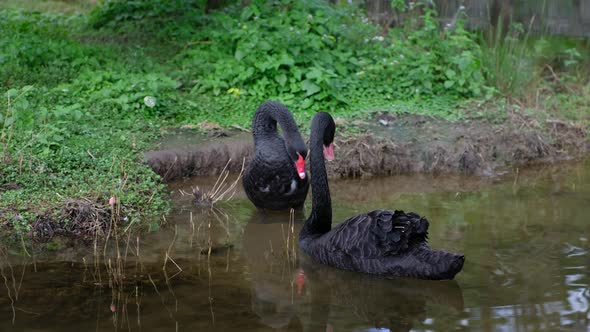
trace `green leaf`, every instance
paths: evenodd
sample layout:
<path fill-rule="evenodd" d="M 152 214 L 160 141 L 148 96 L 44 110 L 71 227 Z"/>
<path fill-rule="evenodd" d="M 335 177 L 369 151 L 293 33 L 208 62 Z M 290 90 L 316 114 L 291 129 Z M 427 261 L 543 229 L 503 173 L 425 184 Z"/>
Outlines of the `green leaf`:
<path fill-rule="evenodd" d="M 447 69 L 445 73 L 445 74 L 447 77 L 447 78 L 451 79 L 455 77 L 456 76 L 456 72 L 455 71 L 451 69 Z"/>
<path fill-rule="evenodd" d="M 251 5 L 245 7 L 242 12 L 241 15 L 241 19 L 243 20 L 247 20 L 251 18 L 252 16 L 259 15 L 260 11 L 259 10 L 255 5 L 251 4 Z"/>
<path fill-rule="evenodd" d="M 273 49 L 273 46 L 267 42 L 263 40 L 264 41 L 260 41 L 257 45 L 257 48 L 264 51 L 268 51 Z"/>
<path fill-rule="evenodd" d="M 286 82 L 287 82 L 287 78 L 285 74 L 281 74 L 277 76 L 276 75 L 275 79 L 280 86 L 285 86 Z"/>
<path fill-rule="evenodd" d="M 448 80 L 444 82 L 444 87 L 447 88 L 451 88 L 455 83 L 456 82 Z"/>
<path fill-rule="evenodd" d="M 318 68 L 314 67 L 306 74 L 306 78 L 310 79 L 314 79 L 319 78 L 322 76 L 322 72 Z"/>
<path fill-rule="evenodd" d="M 15 89 L 11 89 L 6 92 L 7 97 L 12 98 L 17 96 L 18 95 L 18 91 Z"/>
<path fill-rule="evenodd" d="M 291 69 L 291 73 L 292 77 L 296 79 L 297 81 L 301 80 L 302 76 L 302 73 L 300 69 L 296 67 L 295 67 Z"/>
<path fill-rule="evenodd" d="M 301 108 L 305 109 L 309 108 L 312 104 L 313 103 L 311 99 L 309 98 L 305 98 L 307 99 L 304 99 L 300 106 Z"/>
<path fill-rule="evenodd" d="M 294 59 L 287 54 L 283 52 L 281 55 L 281 59 L 280 57 L 279 62 L 281 65 L 294 66 L 295 64 L 295 63 Z"/>
<path fill-rule="evenodd" d="M 328 98 L 328 93 L 324 92 L 321 92 L 314 96 L 314 99 L 317 100 L 322 100 L 326 98 L 327 96 Z"/>
<path fill-rule="evenodd" d="M 241 60 L 246 56 L 246 53 L 242 51 L 239 48 L 237 51 L 236 49 L 235 56 L 234 54 L 236 60 L 240 61 Z"/>
<path fill-rule="evenodd" d="M 302 87 L 306 92 L 306 96 L 310 96 L 320 91 L 321 90 L 319 86 L 312 82 L 311 80 L 307 79 L 302 82 Z"/>

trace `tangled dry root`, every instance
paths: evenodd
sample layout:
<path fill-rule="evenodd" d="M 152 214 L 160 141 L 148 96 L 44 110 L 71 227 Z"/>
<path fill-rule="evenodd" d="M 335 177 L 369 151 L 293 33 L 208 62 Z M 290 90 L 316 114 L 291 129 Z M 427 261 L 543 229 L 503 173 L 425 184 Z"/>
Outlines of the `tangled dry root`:
<path fill-rule="evenodd" d="M 93 203 L 87 200 L 79 200 L 67 199 L 58 217 L 47 215 L 39 215 L 31 226 L 31 234 L 34 239 L 41 241 L 47 241 L 57 235 L 72 237 L 79 239 L 91 240 L 97 237 L 102 237 L 107 233 L 111 223 L 111 212 L 110 208 Z"/>

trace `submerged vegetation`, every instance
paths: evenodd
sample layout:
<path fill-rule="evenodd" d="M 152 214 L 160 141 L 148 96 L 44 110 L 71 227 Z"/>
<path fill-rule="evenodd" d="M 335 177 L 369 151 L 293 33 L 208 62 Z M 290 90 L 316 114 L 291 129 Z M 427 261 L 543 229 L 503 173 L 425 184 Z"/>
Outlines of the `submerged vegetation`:
<path fill-rule="evenodd" d="M 530 36 L 525 25 L 515 25 L 508 31 L 490 34 L 465 30 L 461 11 L 453 22 L 441 28 L 435 9 L 420 2 L 410 8 L 402 1 L 396 1 L 397 9 L 408 17 L 400 26 L 386 30 L 369 22 L 362 9 L 349 5 L 332 6 L 326 1 L 252 1 L 249 5 L 231 4 L 215 11 L 207 9 L 203 1 L 173 0 L 125 1 L 106 1 L 80 14 L 63 8 L 68 14 L 35 11 L 35 6 L 26 1 L 20 6 L 9 0 L 0 11 L 0 191 L 0 224 L 24 231 L 46 219 L 71 227 L 83 209 L 72 211 L 71 206 L 83 206 L 93 211 L 89 216 L 104 216 L 104 222 L 111 221 L 109 198 L 116 198 L 120 219 L 132 224 L 157 226 L 159 218 L 170 206 L 162 181 L 142 161 L 141 152 L 167 128 L 213 121 L 222 126 L 250 127 L 251 115 L 260 102 L 276 98 L 294 110 L 297 122 L 306 127 L 315 111 L 329 111 L 339 119 L 370 118 L 374 110 L 420 113 L 454 120 L 473 116 L 496 120 L 505 118 L 507 108 L 533 118 L 573 120 L 587 128 L 590 111 L 589 65 L 590 51 L 588 40 Z M 474 112 L 464 110 L 480 104 Z"/>

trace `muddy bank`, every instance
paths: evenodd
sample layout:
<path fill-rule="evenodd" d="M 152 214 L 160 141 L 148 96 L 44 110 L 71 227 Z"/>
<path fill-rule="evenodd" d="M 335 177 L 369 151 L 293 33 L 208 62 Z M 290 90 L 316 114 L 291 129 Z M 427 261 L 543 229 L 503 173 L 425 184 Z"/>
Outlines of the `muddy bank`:
<path fill-rule="evenodd" d="M 161 144 L 166 148 L 159 150 L 145 152 L 146 161 L 153 170 L 167 181 L 183 177 L 215 175 L 220 173 L 226 165 L 230 171 L 240 172 L 245 157 L 246 166 L 254 151 L 251 134 L 243 132 L 224 132 L 223 137 L 213 137 L 206 139 L 199 135 L 190 135 L 182 134 L 186 140 L 178 140 L 175 134 L 171 137 L 172 145 L 168 139 Z M 191 140 L 196 141 L 194 145 L 189 144 Z"/>
<path fill-rule="evenodd" d="M 492 175 L 500 169 L 508 167 L 520 167 L 579 158 L 590 152 L 590 146 L 585 129 L 560 121 L 547 121 L 543 128 L 528 128 L 514 123 L 495 125 L 479 120 L 452 122 L 424 116 L 412 115 L 395 116 L 381 113 L 372 122 L 351 124 L 360 128 L 362 133 L 354 136 L 336 138 L 336 161 L 327 164 L 329 174 L 333 177 L 352 177 L 420 173 L 440 174 L 445 173 L 460 173 L 482 175 Z M 208 139 L 198 144 L 175 147 L 168 144 L 166 149 L 145 152 L 146 161 L 150 167 L 167 181 L 183 177 L 219 174 L 230 158 L 229 169 L 238 172 L 245 157 L 246 165 L 253 152 L 251 135 L 244 133 L 233 133 L 222 139 Z"/>

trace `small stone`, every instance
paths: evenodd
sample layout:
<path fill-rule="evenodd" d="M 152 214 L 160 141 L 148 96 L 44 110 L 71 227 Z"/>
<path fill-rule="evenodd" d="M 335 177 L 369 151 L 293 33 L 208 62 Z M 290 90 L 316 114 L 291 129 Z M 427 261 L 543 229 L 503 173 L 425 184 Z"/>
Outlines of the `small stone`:
<path fill-rule="evenodd" d="M 144 103 L 147 107 L 152 108 L 156 105 L 156 98 L 152 96 L 145 96 L 144 99 Z"/>

